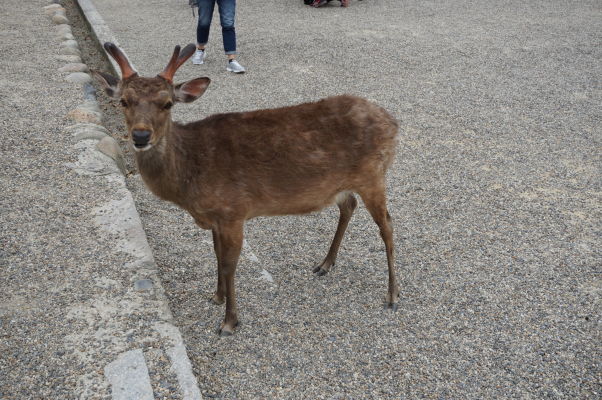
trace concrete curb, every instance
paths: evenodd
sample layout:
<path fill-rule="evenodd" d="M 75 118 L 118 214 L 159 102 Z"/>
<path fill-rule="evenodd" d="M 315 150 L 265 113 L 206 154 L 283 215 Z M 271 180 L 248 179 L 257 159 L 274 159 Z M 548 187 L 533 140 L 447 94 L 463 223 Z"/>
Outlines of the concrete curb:
<path fill-rule="evenodd" d="M 122 49 L 117 40 L 102 17 L 98 12 L 94 4 L 91 0 L 76 0 L 82 12 L 101 47 L 104 50 L 102 46 L 105 42 L 111 42 L 118 46 L 127 58 L 127 53 Z M 115 73 L 119 76 L 121 76 L 120 68 L 113 58 L 109 56 L 105 53 L 113 68 Z M 130 64 L 134 70 L 136 70 L 135 66 L 130 62 Z"/>
<path fill-rule="evenodd" d="M 169 371 L 165 371 L 165 375 L 175 375 L 179 387 L 179 398 L 192 400 L 201 399 L 201 394 L 188 357 L 179 329 L 172 324 L 172 316 L 164 290 L 158 277 L 158 271 L 132 196 L 126 185 L 125 176 L 127 172 L 123 154 L 117 142 L 102 124 L 102 114 L 98 105 L 94 88 L 90 83 L 92 77 L 84 72 L 76 71 L 67 75 L 65 80 L 83 87 L 85 101 L 66 115 L 75 123 L 65 128 L 64 132 L 73 136 L 74 147 L 80 150 L 77 161 L 66 165 L 81 175 L 102 178 L 109 187 L 111 200 L 92 210 L 94 224 L 108 236 L 116 238 L 116 250 L 127 254 L 130 261 L 123 266 L 130 274 L 131 285 L 127 292 L 127 296 L 119 301 L 119 306 L 127 311 L 147 314 L 152 330 L 143 333 L 151 341 L 159 339 L 163 352 L 169 360 Z M 113 399 L 153 398 L 150 375 L 145 360 L 143 349 L 138 348 L 120 353 L 104 369 L 104 382 L 110 384 Z M 44 11 L 58 27 L 59 39 L 64 43 L 69 42 L 69 47 L 78 58 L 80 53 L 76 43 L 71 38 L 69 21 L 65 16 L 65 11 L 60 4 L 55 3 L 44 7 Z M 90 0 L 78 0 L 81 10 L 99 41 L 117 42 Z M 86 384 L 86 377 L 82 377 L 84 392 L 94 396 L 93 384 Z M 86 315 L 94 312 L 82 305 L 76 314 Z M 118 331 L 120 324 L 111 324 L 112 315 L 104 321 Z M 126 336 L 128 332 L 114 332 L 114 336 Z M 111 58 L 107 57 L 113 64 L 116 73 L 119 69 Z M 92 354 L 96 350 L 92 347 L 86 350 Z M 122 312 L 126 319 L 130 314 Z M 79 334 L 83 339 L 86 334 Z"/>

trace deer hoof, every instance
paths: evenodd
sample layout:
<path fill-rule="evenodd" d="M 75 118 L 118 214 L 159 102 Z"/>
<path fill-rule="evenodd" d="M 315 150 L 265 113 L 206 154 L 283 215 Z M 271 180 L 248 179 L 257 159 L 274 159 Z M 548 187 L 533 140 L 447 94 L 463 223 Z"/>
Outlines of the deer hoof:
<path fill-rule="evenodd" d="M 323 276 L 327 274 L 330 270 L 331 266 L 335 265 L 333 264 L 332 264 L 324 262 L 323 263 L 317 266 L 313 269 L 313 273 L 315 273 L 319 276 Z"/>
<path fill-rule="evenodd" d="M 220 297 L 216 294 L 214 294 L 212 298 L 208 301 L 215 305 L 220 305 L 224 304 L 225 300 L 224 297 Z"/>
<path fill-rule="evenodd" d="M 387 295 L 385 299 L 385 310 L 390 310 L 395 313 L 398 309 L 398 300 L 400 295 L 400 291 L 398 286 L 396 284 L 393 288 L 392 293 L 390 291 Z"/>
<path fill-rule="evenodd" d="M 231 325 L 224 322 L 221 326 L 218 333 L 220 337 L 224 337 L 231 336 L 234 334 L 234 329 L 239 325 L 237 321 L 232 327 Z"/>
<path fill-rule="evenodd" d="M 228 330 L 224 328 L 222 328 L 221 330 L 220 328 L 219 335 L 221 337 L 226 337 L 231 336 L 235 333 L 232 331 Z"/>
<path fill-rule="evenodd" d="M 319 266 L 315 268 L 314 267 L 313 272 L 317 274 L 317 276 L 322 276 L 326 275 L 329 271 L 322 268 L 322 267 Z"/>

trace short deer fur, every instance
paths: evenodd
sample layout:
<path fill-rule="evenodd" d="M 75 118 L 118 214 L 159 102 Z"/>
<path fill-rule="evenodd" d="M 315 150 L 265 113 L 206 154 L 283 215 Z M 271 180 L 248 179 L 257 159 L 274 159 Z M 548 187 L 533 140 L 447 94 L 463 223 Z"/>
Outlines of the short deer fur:
<path fill-rule="evenodd" d="M 234 279 L 236 267 L 242 247 L 244 222 L 252 217 L 309 213 L 336 203 L 340 210 L 340 217 L 335 235 L 326 257 L 313 271 L 319 275 L 325 275 L 334 264 L 341 241 L 357 202 L 353 193 L 359 194 L 377 225 L 385 245 L 388 264 L 388 282 L 387 307 L 396 310 L 399 293 L 394 265 L 394 250 L 391 220 L 386 206 L 385 175 L 394 158 L 397 143 L 398 125 L 392 116 L 383 109 L 361 98 L 347 95 L 327 98 L 317 102 L 275 109 L 212 115 L 202 120 L 186 124 L 172 122 L 170 108 L 176 102 L 192 102 L 204 93 L 210 82 L 209 78 L 198 78 L 176 85 L 172 81 L 175 71 L 195 52 L 192 43 L 181 50 L 177 45 L 166 69 L 154 78 L 139 77 L 123 53 L 113 43 L 105 43 L 104 47 L 117 62 L 122 72 L 121 80 L 101 72 L 94 72 L 95 77 L 103 86 L 108 95 L 121 101 L 140 174 L 151 191 L 159 197 L 172 202 L 189 212 L 200 227 L 212 231 L 218 274 L 217 289 L 211 300 L 218 304 L 226 303 L 226 313 L 220 329 L 220 335 L 231 335 L 238 323 Z"/>

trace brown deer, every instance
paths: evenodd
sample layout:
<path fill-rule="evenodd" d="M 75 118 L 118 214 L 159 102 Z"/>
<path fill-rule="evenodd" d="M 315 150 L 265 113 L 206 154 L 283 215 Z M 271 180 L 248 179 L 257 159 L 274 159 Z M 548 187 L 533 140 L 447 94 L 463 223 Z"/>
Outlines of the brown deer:
<path fill-rule="evenodd" d="M 198 78 L 176 85 L 172 81 L 176 71 L 194 52 L 195 46 L 191 43 L 182 50 L 177 45 L 166 68 L 158 76 L 151 78 L 138 76 L 121 50 L 111 43 L 105 43 L 104 47 L 120 66 L 122 80 L 95 70 L 94 75 L 109 96 L 120 100 L 141 176 L 152 192 L 159 197 L 172 202 L 189 212 L 199 226 L 212 231 L 218 273 L 217 289 L 211 300 L 218 305 L 226 302 L 226 313 L 219 332 L 222 336 L 231 335 L 238 323 L 234 279 L 243 240 L 243 226 L 246 220 L 256 217 L 311 213 L 336 202 L 340 210 L 340 217 L 335 235 L 326 257 L 312 271 L 320 276 L 326 274 L 334 264 L 341 241 L 357 202 L 353 193 L 359 194 L 377 225 L 386 248 L 389 281 L 385 307 L 396 310 L 399 293 L 394 265 L 394 251 L 391 219 L 386 207 L 385 174 L 394 159 L 398 137 L 398 125 L 392 116 L 383 109 L 361 98 L 347 95 L 327 98 L 316 102 L 281 108 L 213 115 L 199 121 L 183 124 L 172 121 L 170 109 L 175 102 L 192 102 L 204 93 L 210 82 L 209 77 Z"/>

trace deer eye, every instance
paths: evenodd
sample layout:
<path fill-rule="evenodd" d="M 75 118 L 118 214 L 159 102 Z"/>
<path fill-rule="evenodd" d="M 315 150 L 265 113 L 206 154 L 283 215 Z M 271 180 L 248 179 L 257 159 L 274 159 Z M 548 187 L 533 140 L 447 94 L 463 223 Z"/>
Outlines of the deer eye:
<path fill-rule="evenodd" d="M 128 104 L 125 99 L 120 99 L 120 102 L 121 106 L 126 107 L 128 106 Z"/>
<path fill-rule="evenodd" d="M 173 104 L 173 102 L 169 101 L 163 105 L 163 109 L 166 110 L 168 110 L 172 108 Z"/>

